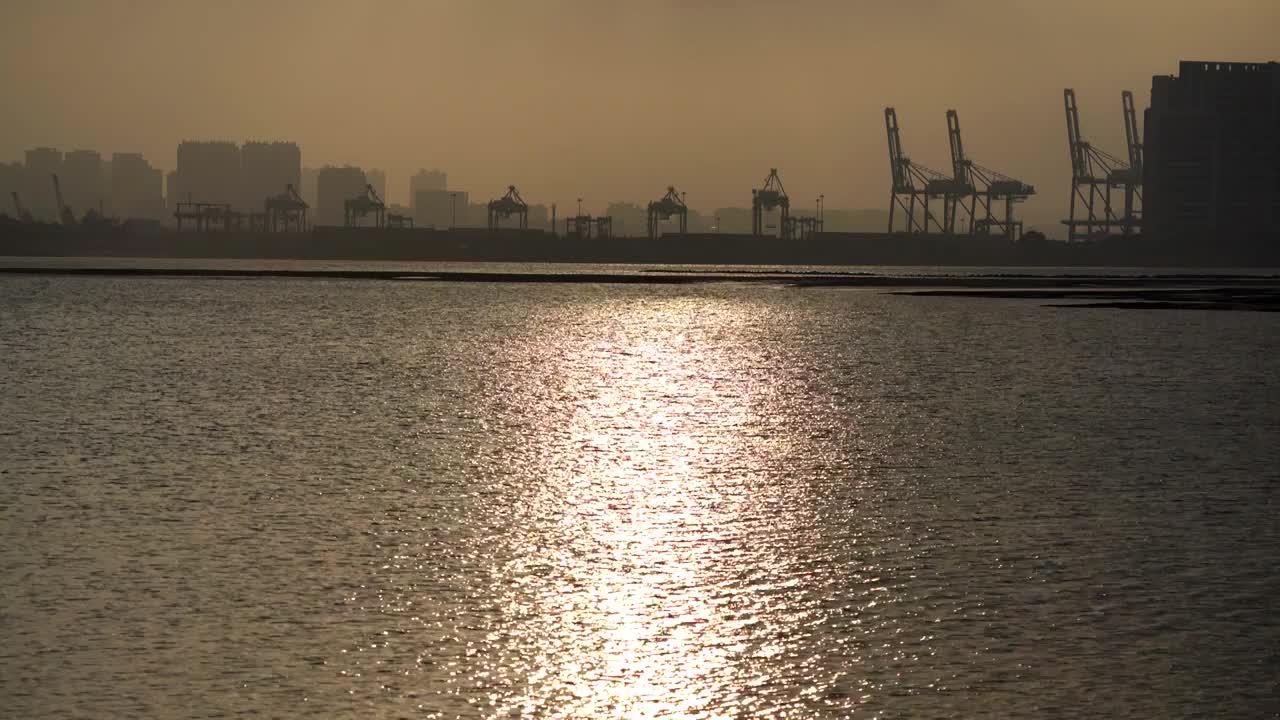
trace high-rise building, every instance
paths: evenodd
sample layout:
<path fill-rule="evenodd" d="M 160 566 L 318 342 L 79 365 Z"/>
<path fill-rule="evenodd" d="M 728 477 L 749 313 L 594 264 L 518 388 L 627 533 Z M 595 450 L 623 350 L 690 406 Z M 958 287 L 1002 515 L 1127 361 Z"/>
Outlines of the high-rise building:
<path fill-rule="evenodd" d="M 746 234 L 752 232 L 752 211 L 748 208 L 729 207 L 716 209 L 713 214 L 713 227 L 716 232 L 732 234 Z"/>
<path fill-rule="evenodd" d="M 65 154 L 59 179 L 65 203 L 77 218 L 89 210 L 104 211 L 107 196 L 103 175 L 103 164 L 101 156 L 98 152 L 90 150 L 73 150 Z"/>
<path fill-rule="evenodd" d="M 434 169 L 433 170 L 419 169 L 409 180 L 409 202 L 414 211 L 414 217 L 418 218 L 416 202 L 417 193 L 427 191 L 447 191 L 447 175 L 442 171 Z"/>
<path fill-rule="evenodd" d="M 242 180 L 239 208 L 261 213 L 267 198 L 283 193 L 288 185 L 300 188 L 302 175 L 301 152 L 297 144 L 289 142 L 245 142 L 240 151 Z"/>
<path fill-rule="evenodd" d="M 469 226 L 469 197 L 467 192 L 439 190 L 420 190 L 415 193 L 412 200 L 414 223 L 416 227 L 424 228 L 445 229 L 452 227 Z"/>
<path fill-rule="evenodd" d="M 528 205 L 527 225 L 529 229 L 546 230 L 550 230 L 550 210 L 548 206 L 544 204 L 532 204 Z"/>
<path fill-rule="evenodd" d="M 1144 231 L 1158 238 L 1233 242 L 1262 235 L 1280 235 L 1280 63 L 1231 63 L 1184 61 L 1179 64 L 1179 76 L 1154 76 L 1150 108 L 1146 111 L 1143 202 Z"/>
<path fill-rule="evenodd" d="M 605 214 L 612 218 L 612 231 L 617 236 L 633 236 L 639 237 L 647 235 L 648 221 L 647 208 L 632 202 L 612 202 L 606 207 Z M 660 232 L 674 232 L 670 227 L 672 223 L 667 223 L 660 228 Z"/>
<path fill-rule="evenodd" d="M 62 172 L 63 153 L 55 148 L 40 147 L 25 152 L 25 175 L 19 192 L 23 202 L 31 213 L 39 219 L 55 220 L 58 216 L 58 210 L 51 177 Z"/>
<path fill-rule="evenodd" d="M 114 215 L 127 219 L 162 219 L 165 214 L 165 201 L 163 193 L 163 174 L 161 170 L 154 168 L 139 153 L 113 153 L 111 161 L 111 210 Z"/>
<path fill-rule="evenodd" d="M 177 147 L 176 187 L 170 187 L 170 204 L 185 202 L 225 203 L 237 206 L 242 205 L 241 176 L 241 161 L 240 150 L 236 144 L 229 142 L 203 142 L 185 141 Z"/>
<path fill-rule="evenodd" d="M 325 166 L 319 170 L 317 180 L 317 201 L 314 213 L 315 224 L 336 226 L 344 224 L 345 201 L 355 198 L 364 192 L 367 184 L 366 176 L 360 168 L 351 166 Z"/>
<path fill-rule="evenodd" d="M 179 194 L 179 183 L 176 170 L 171 170 L 165 174 L 165 180 L 164 193 L 166 208 L 166 216 L 171 216 L 176 209 L 176 204 L 182 199 Z"/>

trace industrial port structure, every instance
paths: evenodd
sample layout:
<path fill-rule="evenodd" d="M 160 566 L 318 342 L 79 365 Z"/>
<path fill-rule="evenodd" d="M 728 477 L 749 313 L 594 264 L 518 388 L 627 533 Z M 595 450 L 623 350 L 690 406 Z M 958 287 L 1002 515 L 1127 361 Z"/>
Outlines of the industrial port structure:
<path fill-rule="evenodd" d="M 1084 139 L 1080 124 L 1078 108 L 1074 90 L 1068 87 L 1063 93 L 1072 171 L 1072 187 L 1069 216 L 1063 223 L 1068 228 L 1068 240 L 1086 240 L 1118 231 L 1127 236 L 1136 233 L 1141 227 L 1142 178 L 1143 170 L 1141 139 L 1131 91 L 1122 92 L 1122 106 L 1127 144 L 1128 162 L 1106 152 Z M 1114 207 L 1112 193 L 1115 188 L 1123 192 L 1123 206 L 1119 211 Z"/>
<path fill-rule="evenodd" d="M 656 240 L 659 235 L 659 222 L 669 220 L 673 216 L 678 217 L 680 234 L 686 234 L 688 230 L 688 208 L 682 193 L 678 194 L 674 186 L 668 186 L 666 194 L 658 200 L 649 203 L 647 207 L 647 235 L 650 240 Z"/>
<path fill-rule="evenodd" d="M 1009 240 L 1018 240 L 1022 234 L 1022 222 L 1014 217 L 1014 206 L 1036 193 L 1033 186 L 978 164 L 966 155 L 957 110 L 947 110 L 946 117 L 950 150 L 951 175 L 947 175 L 914 162 L 905 154 L 895 108 L 887 107 L 885 117 L 891 174 L 889 233 L 899 232 L 895 217 L 899 208 L 905 215 L 905 226 L 900 232 L 927 235 L 934 231 L 942 235 L 1002 235 Z M 941 221 L 930 209 L 930 199 L 942 201 L 943 211 Z"/>
<path fill-rule="evenodd" d="M 762 235 L 765 228 L 764 215 L 766 211 L 778 210 L 780 214 L 779 223 L 782 240 L 790 239 L 791 228 L 790 219 L 790 200 L 779 177 L 776 167 L 771 169 L 761 188 L 752 190 L 752 234 L 758 237 Z"/>
<path fill-rule="evenodd" d="M 528 216 L 529 206 L 522 198 L 515 185 L 509 185 L 505 195 L 500 198 L 490 201 L 487 206 L 488 213 L 487 226 L 489 230 L 496 230 L 502 228 L 502 222 L 512 216 L 516 216 L 519 229 L 524 230 L 528 229 Z"/>
<path fill-rule="evenodd" d="M 1167 241 L 1193 243 L 1227 234 L 1248 239 L 1280 237 L 1280 66 L 1276 63 L 1227 63 L 1184 61 L 1175 75 L 1153 77 L 1150 103 L 1140 124 L 1133 91 L 1120 93 L 1125 153 L 1111 154 L 1093 142 L 1082 126 L 1075 89 L 1065 88 L 1062 95 L 1071 176 L 1065 226 L 1069 243 Z M 1038 193 L 1033 185 L 980 164 L 968 153 L 957 110 L 945 110 L 949 155 L 942 171 L 919 163 L 907 153 L 896 109 L 886 106 L 884 114 L 890 172 L 887 232 L 826 233 L 821 194 L 814 214 L 796 214 L 776 167 L 751 190 L 750 237 L 761 240 L 777 239 L 791 244 L 858 235 L 861 240 L 927 247 L 935 238 L 949 246 L 994 247 L 1024 238 L 1016 206 Z M 298 233 L 312 230 L 311 206 L 299 191 L 300 150 L 293 143 L 247 143 L 242 151 L 228 142 L 185 142 L 179 145 L 179 169 L 172 173 L 168 211 L 180 231 Z M 546 232 L 530 228 L 530 206 L 512 184 L 502 196 L 472 208 L 471 225 L 456 223 L 459 198 L 467 213 L 467 193 L 445 190 L 442 172 L 437 185 L 418 190 L 412 217 L 389 207 L 369 179 L 379 172 L 326 166 L 320 170 L 314 226 L 386 230 L 414 228 L 419 196 L 432 203 L 432 219 L 419 219 L 418 226 L 459 230 L 480 224 L 492 232 Z M 50 218 L 63 227 L 94 227 L 107 221 L 79 189 L 96 153 L 39 148 L 29 152 L 22 184 L 11 178 L 0 189 L 11 198 L 16 219 L 27 224 Z M 550 233 L 579 240 L 615 240 L 645 221 L 645 239 L 658 240 L 665 228 L 687 239 L 706 233 L 703 221 L 690 235 L 691 207 L 673 184 L 663 196 L 642 206 L 618 203 L 600 217 L 582 213 L 557 221 L 552 203 Z M 127 187 L 142 207 L 159 172 L 137 157 L 117 154 L 112 161 L 139 178 Z M 732 231 L 746 237 L 746 208 L 737 207 Z M 537 205 L 535 228 L 546 228 L 546 206 Z M 721 213 L 717 211 L 713 234 L 721 234 Z"/>

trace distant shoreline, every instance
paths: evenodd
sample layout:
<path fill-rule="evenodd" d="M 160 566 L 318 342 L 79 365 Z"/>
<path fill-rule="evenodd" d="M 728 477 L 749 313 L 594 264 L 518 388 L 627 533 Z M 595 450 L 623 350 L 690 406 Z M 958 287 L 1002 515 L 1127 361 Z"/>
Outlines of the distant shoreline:
<path fill-rule="evenodd" d="M 1114 237 L 1092 242 L 1011 241 L 995 236 L 904 235 L 883 233 L 818 233 L 798 239 L 725 234 L 666 235 L 654 240 L 642 237 L 583 238 L 558 236 L 542 231 L 463 229 L 449 230 L 346 228 L 324 227 L 301 233 L 227 232 L 178 232 L 169 228 L 133 226 L 69 227 L 51 224 L 0 222 L 0 256 L 344 261 L 560 263 L 693 265 L 1071 267 L 1152 267 L 1267 268 L 1280 266 L 1280 243 L 1271 238 L 1222 238 L 1213 242 L 1170 243 L 1147 237 Z"/>

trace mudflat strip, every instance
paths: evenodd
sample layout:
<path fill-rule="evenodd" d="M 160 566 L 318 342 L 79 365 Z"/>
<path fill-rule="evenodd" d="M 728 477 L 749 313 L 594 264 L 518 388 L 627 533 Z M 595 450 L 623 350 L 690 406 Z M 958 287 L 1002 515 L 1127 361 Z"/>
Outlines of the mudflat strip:
<path fill-rule="evenodd" d="M 1172 288 L 1147 288 L 1092 290 L 1085 289 L 1037 290 L 990 289 L 986 290 L 936 290 L 899 292 L 893 294 L 941 297 L 974 297 L 1004 299 L 1031 299 L 1060 301 L 1045 304 L 1050 307 L 1073 308 L 1149 309 L 1183 309 L 1280 312 L 1280 286 L 1227 286 L 1222 287 Z"/>

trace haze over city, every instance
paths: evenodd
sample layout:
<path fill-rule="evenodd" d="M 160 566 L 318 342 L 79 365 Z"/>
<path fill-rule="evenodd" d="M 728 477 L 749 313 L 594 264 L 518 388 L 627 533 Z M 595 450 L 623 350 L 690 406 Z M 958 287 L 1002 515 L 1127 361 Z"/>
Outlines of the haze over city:
<path fill-rule="evenodd" d="M 1280 522 L 1280 0 L 1206 2 L 981 0 L 13 0 L 0 20 L 0 694 L 3 718 L 353 717 L 842 720 L 849 718 L 1256 718 L 1276 715 L 1280 669 Z"/>
<path fill-rule="evenodd" d="M 456 2 L 162 2 L 146 0 L 128 5 L 87 1 L 25 3 L 9 9 L 0 33 L 0 78 L 11 100 L 0 107 L 0 159 L 20 160 L 25 149 L 41 145 L 143 153 L 161 168 L 172 169 L 181 139 L 286 140 L 299 142 L 306 166 L 349 163 L 388 170 L 387 201 L 407 204 L 407 177 L 418 167 L 440 167 L 476 200 L 495 196 L 514 182 L 531 202 L 567 203 L 584 196 L 584 210 L 600 212 L 610 200 L 648 201 L 676 182 L 694 207 L 743 206 L 769 167 L 777 167 L 798 205 L 823 192 L 829 207 L 886 208 L 888 177 L 882 108 L 896 106 L 908 155 L 927 166 L 946 166 L 945 109 L 959 110 L 972 158 L 1035 185 L 1039 192 L 1021 210 L 1029 225 L 1053 229 L 1064 215 L 1070 172 L 1061 107 L 1062 87 L 1077 88 L 1083 126 L 1095 144 L 1123 152 L 1120 91 L 1131 88 L 1145 107 L 1153 74 L 1175 73 L 1179 59 L 1258 60 L 1274 52 L 1280 6 L 1271 2 L 1174 3 L 858 2 Z"/>

